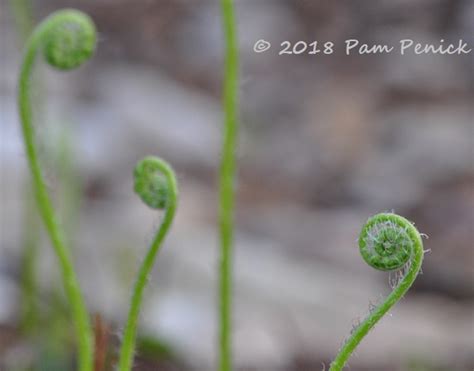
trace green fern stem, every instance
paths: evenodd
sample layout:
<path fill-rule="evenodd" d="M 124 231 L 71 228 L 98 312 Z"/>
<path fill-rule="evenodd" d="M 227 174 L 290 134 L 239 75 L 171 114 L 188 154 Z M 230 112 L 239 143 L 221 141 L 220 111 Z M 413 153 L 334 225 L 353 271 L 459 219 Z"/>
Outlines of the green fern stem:
<path fill-rule="evenodd" d="M 33 17 L 32 4 L 30 0 L 10 0 L 10 5 L 15 22 L 15 26 L 19 35 L 21 42 L 27 39 L 31 32 L 33 28 Z"/>
<path fill-rule="evenodd" d="M 359 249 L 364 260 L 373 267 L 379 270 L 390 271 L 405 268 L 406 272 L 404 276 L 382 304 L 375 308 L 358 327 L 354 329 L 351 335 L 346 341 L 331 364 L 330 371 L 341 371 L 351 355 L 362 340 L 381 318 L 402 298 L 412 285 L 420 271 L 424 255 L 421 235 L 411 222 L 401 216 L 390 213 L 382 213 L 371 217 L 362 229 L 359 239 Z"/>
<path fill-rule="evenodd" d="M 23 217 L 23 227 L 29 232 L 25 234 L 22 248 L 21 267 L 21 289 L 20 293 L 21 311 L 19 323 L 20 328 L 25 335 L 35 330 L 38 323 L 39 311 L 37 299 L 36 264 L 35 264 L 38 251 L 37 241 L 38 235 L 38 225 L 36 217 L 36 203 L 30 191 L 30 181 L 28 178 L 28 190 L 25 189 Z M 33 29 L 33 17 L 30 0 L 10 0 L 10 6 L 18 36 L 19 42 L 23 45 Z"/>
<path fill-rule="evenodd" d="M 158 158 L 149 156 L 140 161 L 135 168 L 134 174 L 135 182 L 135 191 L 145 204 L 154 209 L 165 209 L 163 219 L 140 268 L 138 274 L 133 291 L 127 321 L 125 326 L 123 339 L 119 355 L 118 368 L 119 371 L 130 371 L 132 366 L 136 339 L 138 319 L 144 292 L 148 278 L 151 272 L 158 252 L 171 226 L 175 213 L 177 205 L 178 193 L 177 183 L 173 169 L 164 161 Z"/>
<path fill-rule="evenodd" d="M 220 198 L 219 216 L 220 244 L 219 287 L 219 371 L 232 371 L 231 341 L 232 325 L 232 316 L 231 312 L 232 302 L 232 255 L 234 235 L 234 194 L 236 166 L 236 147 L 238 132 L 238 68 L 239 64 L 237 35 L 235 13 L 233 0 L 221 0 L 221 8 L 225 41 L 225 73 L 223 91 L 223 102 L 225 119 L 220 170 Z"/>
<path fill-rule="evenodd" d="M 27 161 L 31 172 L 33 187 L 38 207 L 59 263 L 66 295 L 70 305 L 78 342 L 78 359 L 80 371 L 91 371 L 93 366 L 93 335 L 87 310 L 73 265 L 70 252 L 65 243 L 65 239 L 59 225 L 47 190 L 38 158 L 32 123 L 33 117 L 30 95 L 30 84 L 33 67 L 36 59 L 37 51 L 41 49 L 49 64 L 59 69 L 65 70 L 77 67 L 92 56 L 95 48 L 96 38 L 95 26 L 87 15 L 81 12 L 73 10 L 63 10 L 54 13 L 40 24 L 31 35 L 27 42 L 19 79 L 18 103 Z"/>

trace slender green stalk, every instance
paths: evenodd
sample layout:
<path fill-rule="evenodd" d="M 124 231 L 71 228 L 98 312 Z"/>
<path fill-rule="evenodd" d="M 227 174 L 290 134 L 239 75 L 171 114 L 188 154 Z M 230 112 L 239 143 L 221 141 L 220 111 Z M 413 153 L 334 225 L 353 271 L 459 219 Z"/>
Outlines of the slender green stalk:
<path fill-rule="evenodd" d="M 237 32 L 234 4 L 233 0 L 221 0 L 221 8 L 226 49 L 225 56 L 225 73 L 223 91 L 223 100 L 225 119 L 220 170 L 220 200 L 219 217 L 220 239 L 219 288 L 219 343 L 220 347 L 219 364 L 219 371 L 232 371 L 231 335 L 232 331 L 232 263 L 234 232 L 234 210 L 235 198 L 236 148 L 238 133 L 238 72 L 239 66 Z"/>
<path fill-rule="evenodd" d="M 15 20 L 15 24 L 19 35 L 22 42 L 27 39 L 33 29 L 32 5 L 30 0 L 10 0 L 10 7 Z"/>
<path fill-rule="evenodd" d="M 69 249 L 64 243 L 65 239 L 59 227 L 51 201 L 49 197 L 38 158 L 32 123 L 33 117 L 30 95 L 30 82 L 37 51 L 41 48 L 49 63 L 54 67 L 65 70 L 77 67 L 91 56 L 95 48 L 96 35 L 94 25 L 88 16 L 78 11 L 70 10 L 63 10 L 55 13 L 42 22 L 34 31 L 27 42 L 19 79 L 18 102 L 27 160 L 31 173 L 33 186 L 39 210 L 59 262 L 64 288 L 70 305 L 78 339 L 78 358 L 80 371 L 91 371 L 93 364 L 93 336 L 87 311 L 72 262 Z"/>
<path fill-rule="evenodd" d="M 365 261 L 374 268 L 381 270 L 394 270 L 404 268 L 408 271 L 384 302 L 374 309 L 358 327 L 354 329 L 351 335 L 344 344 L 331 364 L 330 371 L 337 371 L 342 370 L 348 359 L 362 340 L 381 318 L 400 300 L 413 284 L 421 268 L 424 253 L 420 234 L 410 221 L 396 214 L 380 213 L 369 219 L 363 228 L 359 238 L 359 246 L 361 254 Z"/>
<path fill-rule="evenodd" d="M 37 328 L 39 314 L 39 310 L 37 300 L 36 259 L 38 251 L 38 246 L 37 242 L 39 229 L 38 220 L 36 212 L 36 205 L 31 192 L 30 180 L 27 179 L 28 186 L 25 190 L 23 217 L 22 215 L 24 227 L 27 232 L 23 235 L 21 265 L 21 287 L 20 296 L 21 308 L 20 313 L 19 326 L 23 333 L 29 333 Z M 33 26 L 33 18 L 30 0 L 10 0 L 10 7 L 19 41 L 23 45 L 31 33 Z M 35 85 L 38 85 L 38 81 L 35 81 Z"/>
<path fill-rule="evenodd" d="M 178 193 L 177 184 L 173 169 L 164 161 L 155 157 L 146 157 L 137 164 L 134 171 L 135 183 L 135 191 L 148 206 L 155 209 L 165 209 L 164 217 L 141 266 L 134 287 L 132 297 L 119 356 L 118 367 L 118 371 L 127 371 L 131 370 L 133 360 L 136 338 L 138 318 L 145 288 L 149 276 L 153 267 L 157 254 L 162 243 L 168 232 L 174 217 L 177 205 Z"/>

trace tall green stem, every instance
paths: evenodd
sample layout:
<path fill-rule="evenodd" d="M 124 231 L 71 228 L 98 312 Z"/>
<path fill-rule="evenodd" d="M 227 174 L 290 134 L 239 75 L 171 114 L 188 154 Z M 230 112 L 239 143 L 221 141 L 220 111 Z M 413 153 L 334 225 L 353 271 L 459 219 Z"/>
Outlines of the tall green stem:
<path fill-rule="evenodd" d="M 341 371 L 355 349 L 362 340 L 375 325 L 405 294 L 413 284 L 421 268 L 424 253 L 420 234 L 410 221 L 398 215 L 386 213 L 382 213 L 370 218 L 363 228 L 359 240 L 360 251 L 365 261 L 370 265 L 379 270 L 391 270 L 400 269 L 408 265 L 406 274 L 383 303 L 374 309 L 358 327 L 354 329 L 351 335 L 346 341 L 331 364 L 330 371 Z"/>
<path fill-rule="evenodd" d="M 24 202 L 23 218 L 24 228 L 28 232 L 24 234 L 22 246 L 21 273 L 21 291 L 20 293 L 21 313 L 19 322 L 21 330 L 25 333 L 31 332 L 36 326 L 38 322 L 39 310 L 37 300 L 36 259 L 38 251 L 37 241 L 39 224 L 37 221 L 36 206 L 35 201 L 31 195 L 30 180 L 27 179 L 28 187 L 25 191 Z M 22 46 L 30 35 L 33 28 L 33 17 L 30 0 L 10 0 L 10 6 L 19 40 Z M 38 80 L 34 82 L 38 85 Z"/>
<path fill-rule="evenodd" d="M 27 39 L 31 32 L 33 28 L 32 4 L 30 0 L 10 0 L 10 5 L 15 21 L 15 25 L 18 33 L 22 42 Z"/>
<path fill-rule="evenodd" d="M 43 49 L 48 62 L 59 69 L 70 69 L 78 66 L 92 55 L 95 47 L 95 28 L 91 20 L 83 13 L 72 10 L 64 10 L 55 13 L 40 24 L 34 31 L 27 43 L 19 79 L 18 103 L 27 161 L 31 172 L 33 187 L 38 207 L 58 260 L 65 290 L 70 306 L 78 340 L 79 371 L 91 371 L 93 364 L 93 335 L 87 310 L 80 289 L 77 277 L 73 266 L 70 252 L 65 243 L 65 239 L 57 221 L 42 173 L 34 140 L 32 108 L 29 91 L 32 72 L 38 49 Z"/>
<path fill-rule="evenodd" d="M 174 217 L 177 205 L 178 192 L 176 180 L 173 170 L 167 163 L 160 159 L 155 157 L 147 157 L 138 163 L 135 169 L 135 191 L 147 205 L 155 209 L 165 209 L 164 217 L 141 266 L 134 287 L 131 302 L 119 356 L 118 371 L 127 371 L 131 370 L 133 359 L 136 338 L 138 319 L 144 291 L 158 252 L 161 245 L 168 232 Z"/>
<path fill-rule="evenodd" d="M 238 132 L 237 118 L 238 114 L 238 68 L 239 64 L 236 20 L 233 0 L 221 0 L 221 8 L 225 38 L 225 72 L 223 92 L 223 99 L 225 120 L 220 171 L 220 206 L 219 211 L 220 245 L 219 288 L 219 313 L 220 317 L 219 340 L 220 348 L 219 371 L 232 371 L 231 333 L 232 329 L 232 315 L 231 311 L 232 303 L 232 252 L 234 236 L 234 194 L 236 166 L 236 147 Z"/>

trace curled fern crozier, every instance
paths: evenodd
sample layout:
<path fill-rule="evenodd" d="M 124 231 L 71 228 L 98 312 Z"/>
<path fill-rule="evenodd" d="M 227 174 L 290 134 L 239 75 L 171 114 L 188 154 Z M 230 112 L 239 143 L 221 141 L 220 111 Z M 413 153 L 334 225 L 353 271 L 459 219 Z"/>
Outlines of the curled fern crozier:
<path fill-rule="evenodd" d="M 50 25 L 44 35 L 44 39 L 43 54 L 50 65 L 63 70 L 75 69 L 89 59 L 94 54 L 96 43 L 96 32 L 95 27 L 91 19 L 85 14 L 79 11 L 73 10 L 67 10 L 59 12 L 49 19 Z"/>
<path fill-rule="evenodd" d="M 91 371 L 93 366 L 93 335 L 88 314 L 72 262 L 70 251 L 66 245 L 63 233 L 58 224 L 53 205 L 49 196 L 37 152 L 37 147 L 34 140 L 33 117 L 30 89 L 32 72 L 39 51 L 42 51 L 47 62 L 53 67 L 63 70 L 67 70 L 78 67 L 91 57 L 95 49 L 96 41 L 96 32 L 94 24 L 86 14 L 76 10 L 67 9 L 55 12 L 36 27 L 27 41 L 19 78 L 18 95 L 18 102 L 20 118 L 27 161 L 30 169 L 32 182 L 39 211 L 58 259 L 67 298 L 70 305 L 73 320 L 78 340 L 78 367 L 80 371 Z"/>
<path fill-rule="evenodd" d="M 421 235 L 411 222 L 403 217 L 392 213 L 380 213 L 370 218 L 363 227 L 359 239 L 359 250 L 364 260 L 375 269 L 386 271 L 403 270 L 405 274 L 381 305 L 371 308 L 370 314 L 358 326 L 354 328 L 350 335 L 331 364 L 330 371 L 339 371 L 343 369 L 347 361 L 358 345 L 367 334 L 384 315 L 400 300 L 413 284 L 421 268 L 424 253 Z"/>
<path fill-rule="evenodd" d="M 119 356 L 118 367 L 118 371 L 130 371 L 132 367 L 139 314 L 147 281 L 153 267 L 158 252 L 171 226 L 177 206 L 178 192 L 176 178 L 173 169 L 165 161 L 153 156 L 148 156 L 138 162 L 134 170 L 134 189 L 137 194 L 146 205 L 154 209 L 164 209 L 164 215 L 162 221 L 140 268 L 134 286 L 122 343 Z"/>

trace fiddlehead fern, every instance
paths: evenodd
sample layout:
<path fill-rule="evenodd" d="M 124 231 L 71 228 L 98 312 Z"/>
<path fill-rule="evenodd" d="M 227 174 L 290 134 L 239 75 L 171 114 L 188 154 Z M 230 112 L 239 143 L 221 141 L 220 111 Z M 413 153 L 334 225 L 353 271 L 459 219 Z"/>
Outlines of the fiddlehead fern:
<path fill-rule="evenodd" d="M 96 43 L 96 32 L 94 24 L 86 14 L 76 10 L 62 10 L 54 13 L 35 28 L 27 43 L 19 79 L 18 104 L 27 159 L 32 176 L 33 186 L 39 210 L 58 259 L 66 294 L 72 311 L 72 315 L 78 339 L 78 358 L 80 371 L 91 371 L 93 363 L 93 338 L 90 321 L 73 266 L 69 250 L 64 243 L 65 239 L 58 225 L 51 201 L 49 197 L 38 158 L 36 146 L 34 139 L 32 122 L 33 118 L 29 87 L 34 63 L 37 53 L 40 49 L 50 65 L 61 70 L 76 68 L 93 55 Z"/>
<path fill-rule="evenodd" d="M 134 173 L 135 184 L 134 189 L 137 194 L 145 204 L 154 209 L 165 209 L 164 217 L 139 270 L 133 291 L 130 306 L 119 357 L 118 366 L 118 371 L 130 371 L 132 364 L 136 337 L 138 317 L 146 284 L 151 271 L 158 251 L 172 223 L 176 210 L 178 195 L 177 183 L 173 169 L 164 161 L 155 157 L 145 157 L 143 160 L 139 161 L 135 168 Z"/>
<path fill-rule="evenodd" d="M 225 119 L 220 170 L 220 198 L 219 214 L 220 248 L 219 283 L 219 371 L 232 371 L 231 345 L 232 321 L 231 311 L 232 303 L 232 252 L 234 233 L 234 189 L 236 166 L 235 156 L 238 128 L 237 118 L 238 114 L 238 49 L 235 13 L 233 0 L 221 0 L 221 9 L 226 48 L 225 59 L 224 95 L 223 100 Z"/>
<path fill-rule="evenodd" d="M 373 309 L 363 322 L 358 325 L 344 344 L 331 365 L 330 371 L 337 371 L 342 370 L 347 361 L 360 342 L 382 317 L 399 301 L 412 285 L 420 271 L 424 254 L 421 235 L 411 222 L 401 216 L 390 213 L 382 213 L 371 217 L 363 227 L 359 237 L 359 249 L 364 260 L 375 269 L 386 271 L 405 269 L 406 273 L 383 303 Z"/>

